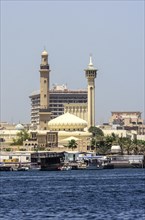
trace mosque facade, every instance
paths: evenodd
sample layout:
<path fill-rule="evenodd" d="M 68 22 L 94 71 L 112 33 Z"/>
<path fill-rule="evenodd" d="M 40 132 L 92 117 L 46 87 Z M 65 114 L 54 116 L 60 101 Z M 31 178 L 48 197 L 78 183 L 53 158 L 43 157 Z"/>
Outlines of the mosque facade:
<path fill-rule="evenodd" d="M 97 73 L 97 69 L 94 68 L 92 61 L 92 57 L 90 57 L 90 61 L 88 66 L 85 70 L 85 75 L 87 79 L 88 86 L 87 95 L 87 103 L 80 103 L 78 104 L 74 103 L 70 105 L 67 102 L 65 106 L 64 104 L 65 109 L 65 113 L 55 118 L 52 118 L 52 113 L 50 110 L 50 95 L 49 91 L 50 91 L 49 87 L 50 77 L 50 70 L 48 62 L 48 54 L 46 50 L 44 50 L 41 55 L 40 76 L 40 98 L 39 121 L 39 131 L 45 130 L 58 133 L 58 145 L 59 145 L 69 139 L 75 139 L 78 143 L 79 151 L 81 151 L 80 147 L 82 146 L 83 150 L 87 150 L 88 141 L 90 141 L 92 134 L 88 132 L 88 128 L 95 125 L 95 80 Z"/>
<path fill-rule="evenodd" d="M 48 122 L 52 119 L 51 115 L 53 114 L 50 110 L 50 97 L 49 90 L 50 74 L 50 70 L 48 62 L 48 54 L 46 50 L 44 50 L 41 55 L 40 74 L 40 100 L 39 119 L 39 129 L 42 130 L 47 130 L 48 128 Z M 92 57 L 90 55 L 90 61 L 88 66 L 85 70 L 85 74 L 87 79 L 88 87 L 87 107 L 83 106 L 83 108 L 77 106 L 77 108 L 71 106 L 72 108 L 66 105 L 66 109 L 65 112 L 75 109 L 75 111 L 71 113 L 75 114 L 77 111 L 83 113 L 77 115 L 80 116 L 84 119 L 85 117 L 87 121 L 87 127 L 90 128 L 91 126 L 95 126 L 95 80 L 97 73 L 97 69 L 94 68 L 92 61 Z M 87 112 L 86 114 L 84 113 Z"/>

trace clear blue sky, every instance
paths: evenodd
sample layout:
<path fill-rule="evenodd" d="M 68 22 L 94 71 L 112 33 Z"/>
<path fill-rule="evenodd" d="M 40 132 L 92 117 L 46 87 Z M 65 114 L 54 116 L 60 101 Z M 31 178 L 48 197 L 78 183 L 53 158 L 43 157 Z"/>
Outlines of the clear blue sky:
<path fill-rule="evenodd" d="M 63 84 L 67 83 L 68 87 L 71 89 L 87 88 L 87 82 L 84 71 L 88 64 L 89 60 L 89 54 L 92 53 L 94 66 L 99 69 L 96 81 L 96 123 L 107 122 L 111 114 L 111 111 L 139 111 L 144 112 L 144 1 L 87 1 L 1 1 L 1 120 L 16 123 L 26 123 L 30 121 L 30 103 L 29 96 L 32 91 L 39 90 L 39 69 L 41 52 L 45 46 L 49 54 L 49 62 L 51 70 L 50 86 L 54 83 Z"/>

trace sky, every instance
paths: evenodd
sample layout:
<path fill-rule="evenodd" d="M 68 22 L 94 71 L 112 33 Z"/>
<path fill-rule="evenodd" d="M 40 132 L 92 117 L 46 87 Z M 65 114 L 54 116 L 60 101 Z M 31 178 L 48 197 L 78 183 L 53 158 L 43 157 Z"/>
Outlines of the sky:
<path fill-rule="evenodd" d="M 41 60 L 41 54 L 45 46 L 49 56 L 49 63 L 51 71 L 50 76 L 50 88 L 54 83 L 61 84 L 67 84 L 69 89 L 87 89 L 87 83 L 84 70 L 88 66 L 89 60 L 89 55 L 92 54 L 94 67 L 98 69 L 98 73 L 95 82 L 95 113 L 96 123 L 99 124 L 108 121 L 112 111 L 141 111 L 144 118 L 144 59 L 144 1 L 87 1 L 7 1 L 2 0 L 1 5 L 1 77 L 1 121 L 5 121 L 11 123 L 30 123 L 31 105 L 29 95 L 34 91 L 39 89 L 40 76 L 39 67 Z"/>

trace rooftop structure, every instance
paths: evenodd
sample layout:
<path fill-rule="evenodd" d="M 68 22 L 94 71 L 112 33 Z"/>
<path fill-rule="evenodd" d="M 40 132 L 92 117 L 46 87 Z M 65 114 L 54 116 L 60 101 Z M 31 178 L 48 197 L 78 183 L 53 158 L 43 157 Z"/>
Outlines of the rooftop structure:
<path fill-rule="evenodd" d="M 61 131 L 59 130 L 66 131 L 83 131 L 86 126 L 87 128 L 87 122 L 84 120 L 74 115 L 69 113 L 66 113 L 48 122 L 48 127 L 51 129 L 49 130 L 54 130 Z"/>

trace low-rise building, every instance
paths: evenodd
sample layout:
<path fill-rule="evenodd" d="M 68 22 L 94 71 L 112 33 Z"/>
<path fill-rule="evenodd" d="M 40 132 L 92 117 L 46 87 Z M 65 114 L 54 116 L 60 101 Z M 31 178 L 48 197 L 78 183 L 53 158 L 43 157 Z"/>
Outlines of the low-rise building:
<path fill-rule="evenodd" d="M 22 164 L 26 163 L 24 164 L 29 164 L 31 161 L 31 152 L 27 152 L 25 151 L 26 152 L 21 151 L 9 152 L 1 151 L 0 154 L 0 163 L 11 164 L 17 164 L 22 163 Z"/>

